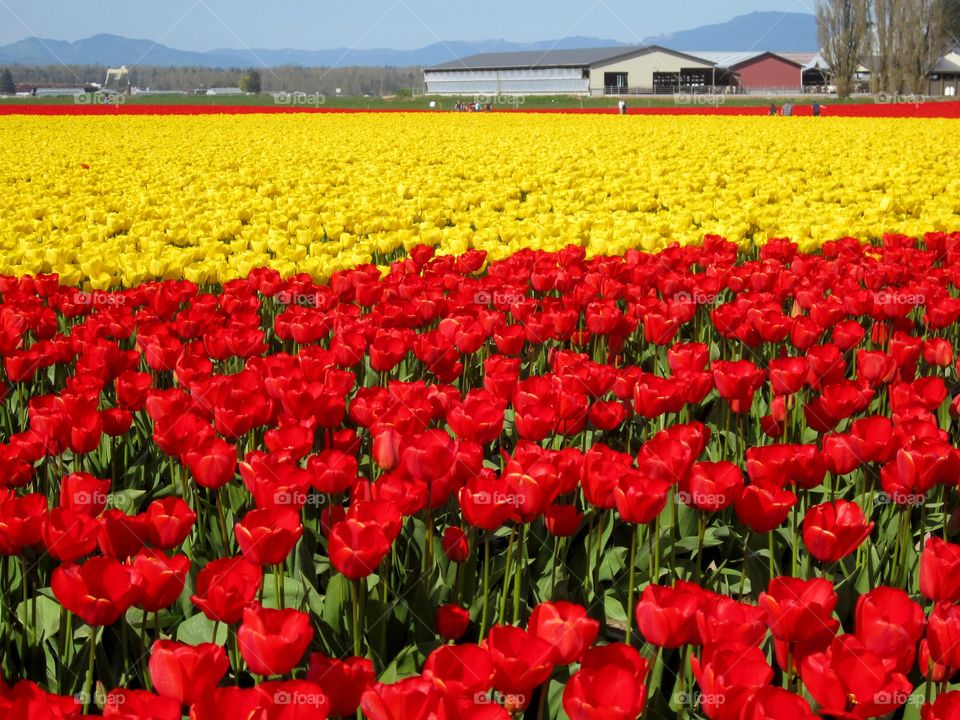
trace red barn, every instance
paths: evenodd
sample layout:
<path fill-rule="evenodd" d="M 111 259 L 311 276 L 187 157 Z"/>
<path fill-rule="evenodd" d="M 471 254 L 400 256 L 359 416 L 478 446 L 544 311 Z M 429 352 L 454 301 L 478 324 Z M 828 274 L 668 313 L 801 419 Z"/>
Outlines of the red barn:
<path fill-rule="evenodd" d="M 803 63 L 795 58 L 772 52 L 699 52 L 691 54 L 717 64 L 717 84 L 736 87 L 740 92 L 785 91 L 802 91 L 803 83 Z"/>

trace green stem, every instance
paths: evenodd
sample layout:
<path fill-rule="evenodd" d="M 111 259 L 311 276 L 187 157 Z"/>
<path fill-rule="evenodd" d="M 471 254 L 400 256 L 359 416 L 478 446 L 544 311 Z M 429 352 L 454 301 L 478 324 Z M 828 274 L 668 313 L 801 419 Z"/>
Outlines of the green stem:
<path fill-rule="evenodd" d="M 629 562 L 628 595 L 626 611 L 627 619 L 626 618 L 627 625 L 625 633 L 625 642 L 628 646 L 631 641 L 633 614 L 633 601 L 635 590 L 635 575 L 637 544 L 641 526 L 637 525 L 632 533 L 631 544 L 629 554 Z"/>
<path fill-rule="evenodd" d="M 91 627 L 89 643 L 89 657 L 85 685 L 85 689 L 83 701 L 83 715 L 88 714 L 90 704 L 94 691 L 94 676 L 95 664 L 96 642 L 96 628 Z"/>
<path fill-rule="evenodd" d="M 516 528 L 512 528 L 508 544 L 504 573 L 503 586 L 500 601 L 498 616 L 498 623 L 502 625 L 505 622 L 507 597 L 509 593 L 509 575 L 513 557 Z"/>
<path fill-rule="evenodd" d="M 519 541 L 517 547 L 514 580 L 513 609 L 513 623 L 518 624 L 520 620 L 520 608 L 522 579 L 523 563 L 525 551 L 526 531 L 526 525 L 521 525 Z"/>
<path fill-rule="evenodd" d="M 484 540 L 484 561 L 483 584 L 483 603 L 479 638 L 483 640 L 486 632 L 488 619 L 489 599 L 490 561 L 489 533 L 485 533 Z"/>

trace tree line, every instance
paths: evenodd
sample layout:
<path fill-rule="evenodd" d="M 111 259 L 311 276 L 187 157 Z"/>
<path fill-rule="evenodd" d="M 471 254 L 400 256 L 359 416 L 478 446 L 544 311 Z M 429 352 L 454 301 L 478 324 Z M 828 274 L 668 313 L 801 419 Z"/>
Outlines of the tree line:
<path fill-rule="evenodd" d="M 253 70 L 237 68 L 217 69 L 198 67 L 137 67 L 130 68 L 129 80 L 133 86 L 143 89 L 191 92 L 201 88 L 224 87 L 246 87 L 255 92 L 259 81 L 259 89 L 264 92 L 303 92 L 333 96 L 339 88 L 342 95 L 391 95 L 422 88 L 423 76 L 420 68 L 369 67 L 313 68 L 285 66 Z M 60 85 L 64 87 L 87 87 L 104 81 L 107 67 L 102 65 L 57 65 L 37 66 L 15 65 L 8 68 L 16 84 Z"/>
<path fill-rule="evenodd" d="M 870 88 L 872 92 L 925 94 L 928 87 L 928 74 L 949 49 L 960 44 L 960 0 L 819 0 L 816 13 L 819 41 L 825 62 L 830 66 L 832 81 L 841 97 L 846 97 L 856 90 L 856 75 L 861 65 L 870 71 Z"/>

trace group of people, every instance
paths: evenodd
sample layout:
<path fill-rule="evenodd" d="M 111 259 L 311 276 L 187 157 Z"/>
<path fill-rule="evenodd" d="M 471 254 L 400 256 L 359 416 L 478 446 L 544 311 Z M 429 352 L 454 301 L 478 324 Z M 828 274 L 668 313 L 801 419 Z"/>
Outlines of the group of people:
<path fill-rule="evenodd" d="M 792 116 L 794 109 L 792 103 L 786 102 L 781 110 L 775 103 L 771 103 L 769 113 L 770 116 L 781 115 L 787 117 Z M 820 117 L 822 110 L 820 103 L 814 102 L 811 107 L 813 117 Z"/>
<path fill-rule="evenodd" d="M 488 112 L 492 111 L 492 103 L 488 102 L 484 103 L 478 102 L 462 103 L 464 102 L 457 102 L 455 106 L 455 111 L 462 112 L 475 112 L 484 111 Z"/>

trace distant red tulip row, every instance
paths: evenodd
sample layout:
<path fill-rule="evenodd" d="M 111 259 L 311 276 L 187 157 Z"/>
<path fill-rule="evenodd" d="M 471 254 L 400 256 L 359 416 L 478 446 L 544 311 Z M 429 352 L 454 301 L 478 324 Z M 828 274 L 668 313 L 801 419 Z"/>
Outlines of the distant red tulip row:
<path fill-rule="evenodd" d="M 314 718 L 362 713 L 376 720 L 530 713 L 608 720 L 666 716 L 734 718 L 880 717 L 916 703 L 926 720 L 954 717 L 959 702 L 949 683 L 960 667 L 960 545 L 955 544 L 960 466 L 956 348 L 960 312 L 960 234 L 937 233 L 918 240 L 890 235 L 876 246 L 841 239 L 808 256 L 780 239 L 749 255 L 713 236 L 701 246 L 587 259 L 580 247 L 553 253 L 526 251 L 490 265 L 481 251 L 447 258 L 417 246 L 382 276 L 373 264 L 337 274 L 325 285 L 263 269 L 218 288 L 171 281 L 104 293 L 61 286 L 55 276 L 0 278 L 0 355 L 6 380 L 0 393 L 0 545 L 2 685 L 0 717 L 77 717 L 95 704 L 108 716 L 134 718 Z"/>
<path fill-rule="evenodd" d="M 222 114 L 361 113 L 389 113 L 396 112 L 439 113 L 436 109 L 381 108 L 377 109 L 292 106 L 287 104 L 265 105 L 205 105 L 95 104 L 80 104 L 71 102 L 63 104 L 0 104 L 0 115 L 34 115 L 51 116 L 74 115 L 199 115 Z M 822 114 L 827 117 L 905 118 L 910 117 L 937 118 L 960 118 L 960 102 L 894 98 L 890 102 L 867 103 L 845 103 L 833 102 L 822 105 Z M 769 114 L 769 105 L 739 105 L 717 104 L 676 105 L 659 107 L 628 107 L 628 115 L 710 115 L 733 116 L 765 116 Z M 561 108 L 505 107 L 498 106 L 495 113 L 604 114 L 618 114 L 618 107 Z M 813 116 L 812 104 L 794 106 L 793 115 Z"/>

